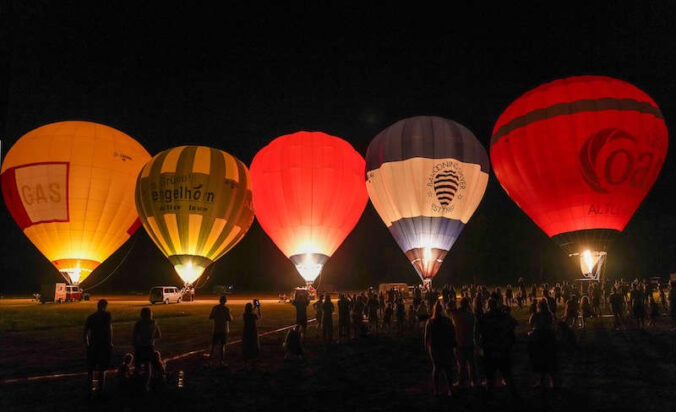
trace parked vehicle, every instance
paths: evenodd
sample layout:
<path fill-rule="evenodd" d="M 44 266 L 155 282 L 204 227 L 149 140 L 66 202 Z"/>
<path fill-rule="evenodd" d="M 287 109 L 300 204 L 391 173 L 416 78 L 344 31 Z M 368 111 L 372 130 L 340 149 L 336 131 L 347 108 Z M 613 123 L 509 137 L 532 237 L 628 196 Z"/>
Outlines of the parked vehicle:
<path fill-rule="evenodd" d="M 47 284 L 41 284 L 40 299 L 39 297 L 41 303 L 52 302 L 61 303 L 67 301 L 67 296 L 66 283 L 51 283 Z"/>
<path fill-rule="evenodd" d="M 182 299 L 182 293 L 177 287 L 169 286 L 159 286 L 157 287 L 153 287 L 150 291 L 149 298 L 151 305 L 160 302 L 165 304 L 174 303 L 180 303 Z"/>
<path fill-rule="evenodd" d="M 82 301 L 83 299 L 83 291 L 79 286 L 75 285 L 66 285 L 66 296 L 65 301 L 68 302 Z"/>
<path fill-rule="evenodd" d="M 404 299 L 408 298 L 410 293 L 408 292 L 410 291 L 409 286 L 405 283 L 381 283 L 378 288 L 378 292 L 381 293 L 387 294 L 390 290 L 394 289 L 400 292 Z"/>

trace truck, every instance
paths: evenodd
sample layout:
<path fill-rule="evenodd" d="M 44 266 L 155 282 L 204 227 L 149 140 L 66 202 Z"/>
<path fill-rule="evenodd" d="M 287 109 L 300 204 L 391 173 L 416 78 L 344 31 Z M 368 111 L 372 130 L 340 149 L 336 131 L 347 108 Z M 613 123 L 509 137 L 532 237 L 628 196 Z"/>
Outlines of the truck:
<path fill-rule="evenodd" d="M 51 302 L 62 303 L 66 301 L 67 297 L 66 283 L 50 283 L 46 284 L 41 284 L 40 297 L 39 299 L 41 303 Z"/>
<path fill-rule="evenodd" d="M 379 293 L 387 294 L 387 292 L 393 289 L 399 291 L 404 299 L 409 298 L 409 286 L 405 283 L 380 283 L 378 289 Z"/>

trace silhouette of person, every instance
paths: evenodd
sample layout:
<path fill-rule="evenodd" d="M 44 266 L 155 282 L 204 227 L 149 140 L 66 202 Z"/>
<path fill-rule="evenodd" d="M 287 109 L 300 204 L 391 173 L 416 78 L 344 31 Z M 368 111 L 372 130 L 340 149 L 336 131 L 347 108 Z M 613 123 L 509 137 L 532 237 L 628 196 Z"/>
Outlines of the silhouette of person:
<path fill-rule="evenodd" d="M 321 324 L 322 322 L 322 337 L 325 342 L 331 342 L 333 335 L 333 313 L 335 309 L 334 305 L 331 300 L 330 294 L 326 294 L 321 313 L 323 318 Z"/>
<path fill-rule="evenodd" d="M 303 356 L 304 352 L 303 349 L 300 329 L 300 325 L 295 325 L 293 328 L 289 329 L 283 344 L 283 348 L 285 352 L 285 359 L 290 360 L 303 360 Z"/>
<path fill-rule="evenodd" d="M 227 299 L 225 295 L 222 295 L 219 299 L 219 303 L 212 308 L 209 318 L 213 321 L 213 330 L 212 341 L 210 349 L 210 358 L 214 358 L 214 349 L 218 350 L 219 359 L 221 366 L 224 362 L 224 353 L 227 340 L 227 336 L 229 332 L 229 326 L 232 319 L 230 311 L 226 305 Z"/>
<path fill-rule="evenodd" d="M 434 306 L 432 316 L 426 321 L 424 339 L 426 350 L 433 364 L 432 375 L 434 387 L 434 394 L 439 396 L 441 387 L 441 376 L 443 375 L 446 381 L 448 395 L 451 396 L 452 381 L 454 377 L 455 362 L 453 350 L 456 345 L 456 339 L 453 324 L 449 318 L 445 316 L 442 302 L 437 301 Z"/>
<path fill-rule="evenodd" d="M 473 386 L 478 386 L 478 382 L 475 357 L 476 319 L 471 310 L 471 306 L 469 298 L 463 297 L 460 302 L 460 308 L 450 313 L 455 329 L 457 341 L 456 356 L 459 367 L 459 382 L 461 386 L 465 386 L 470 382 Z"/>
<path fill-rule="evenodd" d="M 259 335 L 257 329 L 257 322 L 260 317 L 260 306 L 258 309 L 258 313 L 254 313 L 253 305 L 250 302 L 245 305 L 243 316 L 242 347 L 243 359 L 249 365 L 247 366 L 252 367 L 260 352 L 260 344 Z"/>
<path fill-rule="evenodd" d="M 154 347 L 155 340 L 161 338 L 161 333 L 159 327 L 153 319 L 151 308 L 145 307 L 141 309 L 140 318 L 135 324 L 133 330 L 133 339 L 135 368 L 138 373 L 139 368 L 144 368 L 146 375 L 145 389 L 149 392 L 152 376 L 152 371 L 155 358 L 155 345 Z"/>
<path fill-rule="evenodd" d="M 323 304 L 323 295 L 320 295 L 318 299 L 313 305 L 313 306 L 315 310 L 315 317 L 317 324 L 317 328 L 321 330 L 323 318 L 322 314 Z"/>
<path fill-rule="evenodd" d="M 301 328 L 302 334 L 305 334 L 307 326 L 308 321 L 307 314 L 307 308 L 310 302 L 309 301 L 306 293 L 299 293 L 297 292 L 292 303 L 296 310 L 296 322 Z"/>
<path fill-rule="evenodd" d="M 554 317 L 549 308 L 548 301 L 544 299 L 539 301 L 536 313 L 532 314 L 529 320 L 529 324 L 532 328 L 532 332 L 529 337 L 528 348 L 529 355 L 534 373 L 538 374 L 537 386 L 543 385 L 545 378 L 549 377 L 550 381 L 550 386 L 554 387 L 557 361 L 556 354 L 556 336 L 554 330 Z M 564 326 L 569 324 L 565 321 Z"/>
<path fill-rule="evenodd" d="M 643 328 L 645 325 L 645 295 L 642 290 L 642 289 L 638 284 L 634 283 L 630 294 L 630 301 L 633 315 L 636 320 L 638 328 Z"/>
<path fill-rule="evenodd" d="M 339 339 L 349 338 L 350 334 L 350 303 L 344 294 L 340 294 L 338 302 L 338 317 L 339 335 Z"/>
<path fill-rule="evenodd" d="M 494 388 L 496 380 L 496 372 L 500 372 L 508 387 L 514 397 L 519 398 L 512 376 L 511 354 L 511 350 L 515 340 L 515 330 L 517 323 L 513 317 L 499 307 L 499 303 L 493 299 L 488 299 L 488 305 L 489 309 L 479 321 L 479 340 L 483 354 L 483 362 L 489 391 Z"/>
<path fill-rule="evenodd" d="M 94 389 L 99 392 L 103 391 L 105 382 L 106 372 L 110 364 L 110 360 L 112 351 L 112 321 L 111 314 L 107 310 L 108 303 L 105 299 L 101 299 L 97 304 L 97 311 L 89 316 L 86 320 L 85 324 L 83 337 L 86 348 L 86 359 L 88 374 L 88 390 Z M 93 379 L 98 376 L 98 385 L 93 388 Z"/>

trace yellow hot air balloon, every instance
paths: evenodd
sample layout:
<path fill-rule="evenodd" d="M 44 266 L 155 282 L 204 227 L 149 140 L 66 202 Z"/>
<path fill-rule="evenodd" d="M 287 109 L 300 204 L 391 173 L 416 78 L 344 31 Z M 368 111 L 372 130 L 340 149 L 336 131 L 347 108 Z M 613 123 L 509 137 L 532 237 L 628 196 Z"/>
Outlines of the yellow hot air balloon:
<path fill-rule="evenodd" d="M 21 137 L 8 152 L 1 169 L 2 194 L 6 205 L 15 220 L 32 243 L 50 260 L 69 282 L 80 283 L 103 261 L 122 245 L 140 226 L 134 203 L 134 182 L 140 170 L 150 157 L 149 153 L 134 139 L 116 129 L 96 123 L 80 121 L 65 121 L 42 126 Z"/>
<path fill-rule="evenodd" d="M 181 146 L 164 151 L 155 156 L 143 168 L 136 183 L 136 206 L 143 225 L 155 243 L 168 258 L 185 284 L 193 284 L 207 267 L 234 247 L 249 229 L 254 218 L 249 172 L 245 164 L 231 155 L 216 149 L 200 146 Z"/>

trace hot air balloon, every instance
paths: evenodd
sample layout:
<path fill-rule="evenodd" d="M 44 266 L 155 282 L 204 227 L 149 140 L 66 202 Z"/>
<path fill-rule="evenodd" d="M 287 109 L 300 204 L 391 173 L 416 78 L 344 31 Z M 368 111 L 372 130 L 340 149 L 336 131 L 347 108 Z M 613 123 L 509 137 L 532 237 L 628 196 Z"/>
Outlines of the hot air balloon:
<path fill-rule="evenodd" d="M 150 156 L 138 142 L 116 129 L 96 123 L 80 121 L 65 121 L 42 126 L 21 137 L 9 151 L 2 166 L 1 179 L 4 201 L 12 216 L 29 239 L 54 265 L 71 284 L 84 281 L 94 269 L 124 243 L 140 226 L 133 199 L 133 187 L 136 176 Z"/>
<path fill-rule="evenodd" d="M 257 218 L 263 229 L 278 247 L 292 262 L 308 285 L 316 279 L 326 262 L 356 225 L 366 205 L 367 195 L 363 180 L 365 162 L 349 143 L 342 139 L 324 133 L 302 131 L 292 134 L 278 137 L 258 152 L 254 158 L 251 167 L 253 198 Z"/>
<path fill-rule="evenodd" d="M 241 240 L 252 224 L 254 215 L 251 200 L 251 190 L 249 173 L 244 163 L 228 153 L 208 147 L 198 146 L 182 146 L 166 150 L 153 157 L 141 170 L 136 183 L 136 206 L 143 225 L 152 240 L 167 257 L 182 280 L 188 285 L 194 285 L 206 268 L 229 251 Z"/>
<path fill-rule="evenodd" d="M 488 182 L 489 162 L 485 149 L 468 129 L 454 121 L 432 116 L 420 116 L 402 120 L 388 127 L 375 137 L 369 145 L 366 157 L 367 167 L 366 183 L 369 196 L 376 210 L 424 283 L 428 285 L 439 270 L 444 259 L 482 199 Z"/>
<path fill-rule="evenodd" d="M 579 257 L 581 270 L 585 276 L 598 280 L 606 258 L 608 245 L 623 229 L 655 181 L 665 159 L 668 143 L 667 129 L 660 109 L 648 95 L 629 83 L 604 76 L 580 76 L 553 81 L 531 90 L 513 102 L 498 119 L 493 131 L 490 154 L 496 176 L 507 193 L 536 224 L 571 256 Z"/>

